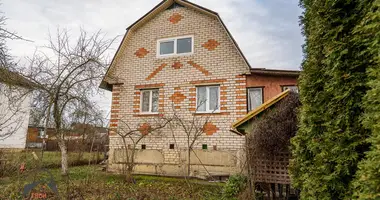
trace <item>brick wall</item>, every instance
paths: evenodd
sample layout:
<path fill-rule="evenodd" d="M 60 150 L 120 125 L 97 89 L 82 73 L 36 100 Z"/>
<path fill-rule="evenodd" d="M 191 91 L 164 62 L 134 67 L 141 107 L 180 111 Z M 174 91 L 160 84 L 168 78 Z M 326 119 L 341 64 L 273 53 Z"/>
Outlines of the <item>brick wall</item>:
<path fill-rule="evenodd" d="M 196 86 L 203 85 L 220 85 L 221 104 L 220 113 L 210 114 L 210 118 L 207 131 L 194 146 L 199 149 L 206 143 L 211 150 L 215 145 L 218 150 L 241 150 L 245 139 L 230 132 L 230 125 L 237 119 L 246 114 L 246 99 L 245 76 L 240 75 L 248 72 L 248 67 L 236 49 L 219 21 L 215 18 L 185 7 L 176 7 L 162 12 L 138 29 L 133 32 L 124 49 L 120 52 L 122 56 L 116 61 L 115 66 L 109 73 L 112 77 L 117 77 L 123 84 L 113 86 L 112 97 L 111 122 L 110 127 L 117 128 L 119 120 L 127 121 L 130 126 L 138 127 L 145 123 L 152 123 L 154 116 L 150 115 L 144 115 L 139 112 L 140 104 L 140 89 L 159 88 L 159 111 L 161 115 L 170 116 L 174 111 L 180 114 L 183 119 L 190 119 L 204 116 L 196 113 Z M 176 149 L 182 149 L 186 147 L 186 136 L 180 129 L 175 130 L 175 138 L 172 137 L 171 132 L 165 128 L 162 135 L 151 135 L 142 140 L 137 148 L 141 148 L 140 144 L 145 144 L 147 149 L 159 149 L 163 151 L 165 163 L 179 163 L 179 157 L 175 150 L 169 149 L 170 144 L 176 144 Z M 189 35 L 194 36 L 194 55 L 160 58 L 156 57 L 157 39 Z M 121 139 L 110 130 L 110 149 L 121 148 Z"/>
<path fill-rule="evenodd" d="M 263 87 L 264 102 L 265 102 L 275 96 L 282 92 L 282 86 L 284 86 L 297 85 L 297 78 L 299 77 L 293 76 L 284 76 L 264 75 L 252 74 L 247 76 L 247 81 L 246 86 L 247 88 L 252 87 Z"/>

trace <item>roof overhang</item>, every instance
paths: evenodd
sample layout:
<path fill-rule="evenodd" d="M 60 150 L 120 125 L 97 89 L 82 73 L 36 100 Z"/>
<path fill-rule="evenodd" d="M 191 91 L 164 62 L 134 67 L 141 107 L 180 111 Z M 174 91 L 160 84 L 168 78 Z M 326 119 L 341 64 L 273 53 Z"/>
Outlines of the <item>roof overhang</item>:
<path fill-rule="evenodd" d="M 287 96 L 290 92 L 290 90 L 288 89 L 269 100 L 255 109 L 251 111 L 242 118 L 232 124 L 231 129 L 230 131 L 239 135 L 243 135 L 247 134 L 245 131 L 240 128 L 242 125 L 246 123 L 253 118 L 257 116 L 261 113 L 275 104 Z"/>
<path fill-rule="evenodd" d="M 282 70 L 272 69 L 258 68 L 254 68 L 250 70 L 251 74 L 263 75 L 280 76 L 287 76 L 298 77 L 300 75 L 301 71 L 299 70 Z"/>
<path fill-rule="evenodd" d="M 228 36 L 234 44 L 235 47 L 243 59 L 247 67 L 247 72 L 251 69 L 250 65 L 248 61 L 239 47 L 236 41 L 231 34 L 227 28 L 217 12 L 211 10 L 185 0 L 163 0 L 151 10 L 135 22 L 128 27 L 120 44 L 104 77 L 99 87 L 103 89 L 111 91 L 113 83 L 110 83 L 107 79 L 110 69 L 114 67 L 117 59 L 121 56 L 120 53 L 125 47 L 125 43 L 129 38 L 132 32 L 140 27 L 148 21 L 154 17 L 160 12 L 170 7 L 172 4 L 177 3 L 183 6 L 194 9 L 200 12 L 208 15 L 217 18 L 222 25 Z"/>

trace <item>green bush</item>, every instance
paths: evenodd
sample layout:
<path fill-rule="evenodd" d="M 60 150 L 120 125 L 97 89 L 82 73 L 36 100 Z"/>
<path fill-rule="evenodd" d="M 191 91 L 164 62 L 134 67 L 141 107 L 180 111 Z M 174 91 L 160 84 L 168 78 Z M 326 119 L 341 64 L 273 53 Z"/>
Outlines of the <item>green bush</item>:
<path fill-rule="evenodd" d="M 230 176 L 228 180 L 223 189 L 223 195 L 224 199 L 228 199 L 237 197 L 237 195 L 245 189 L 247 181 L 247 178 L 244 176 L 240 174 L 236 174 L 238 175 L 234 175 Z"/>

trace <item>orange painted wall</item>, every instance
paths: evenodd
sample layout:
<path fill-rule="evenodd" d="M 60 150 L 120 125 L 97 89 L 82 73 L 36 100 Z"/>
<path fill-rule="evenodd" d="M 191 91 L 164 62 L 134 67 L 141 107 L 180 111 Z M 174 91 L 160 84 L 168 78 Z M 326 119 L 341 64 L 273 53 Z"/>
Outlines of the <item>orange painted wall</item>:
<path fill-rule="evenodd" d="M 284 76 L 264 75 L 252 74 L 247 76 L 246 88 L 255 87 L 263 87 L 264 102 L 265 102 L 275 96 L 282 92 L 282 87 L 280 86 L 297 85 L 297 77 L 293 76 Z"/>

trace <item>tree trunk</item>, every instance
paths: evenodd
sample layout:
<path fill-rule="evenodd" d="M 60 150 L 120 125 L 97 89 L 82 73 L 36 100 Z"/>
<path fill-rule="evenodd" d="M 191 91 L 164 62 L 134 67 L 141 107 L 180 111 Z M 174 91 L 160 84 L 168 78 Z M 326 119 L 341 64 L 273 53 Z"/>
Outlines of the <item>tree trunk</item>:
<path fill-rule="evenodd" d="M 133 167 L 129 166 L 127 166 L 127 169 L 125 175 L 125 181 L 128 183 L 134 183 L 134 180 L 132 172 L 133 172 Z"/>
<path fill-rule="evenodd" d="M 68 160 L 67 149 L 66 145 L 64 141 L 60 141 L 58 142 L 61 152 L 61 175 L 65 176 L 68 175 Z"/>

